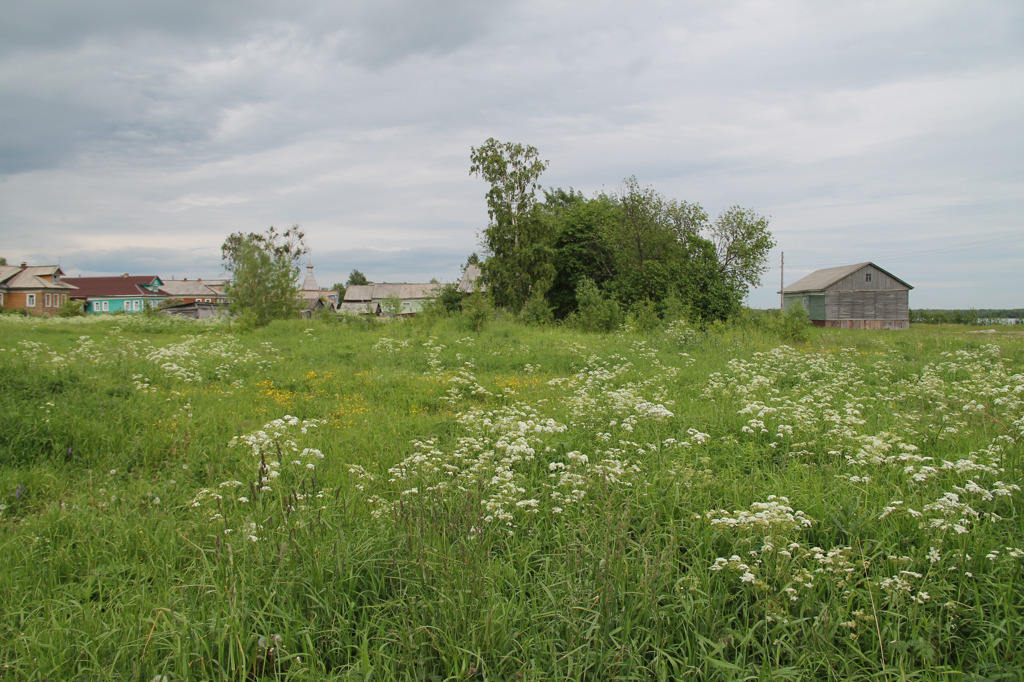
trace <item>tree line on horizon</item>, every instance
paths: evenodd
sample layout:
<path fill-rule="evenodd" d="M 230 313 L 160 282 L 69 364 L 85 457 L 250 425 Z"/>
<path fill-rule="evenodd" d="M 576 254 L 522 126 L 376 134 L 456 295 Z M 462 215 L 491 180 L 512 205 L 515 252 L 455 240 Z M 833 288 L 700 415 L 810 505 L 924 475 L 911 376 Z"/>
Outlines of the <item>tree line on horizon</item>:
<path fill-rule="evenodd" d="M 651 187 L 642 187 L 634 176 L 625 179 L 619 191 L 587 197 L 571 188 L 548 188 L 539 202 L 540 178 L 550 162 L 541 160 L 536 147 L 491 139 L 470 151 L 470 174 L 488 181 L 487 203 L 490 222 L 481 234 L 482 259 L 472 254 L 466 264 L 479 263 L 487 303 L 533 322 L 587 318 L 586 327 L 611 329 L 617 326 L 623 314 L 708 321 L 728 319 L 738 313 L 749 290 L 760 283 L 770 249 L 775 245 L 767 218 L 748 208 L 733 206 L 712 220 L 700 204 L 667 198 Z M 227 290 L 233 311 L 258 326 L 295 313 L 298 290 L 295 284 L 301 257 L 308 251 L 298 225 L 282 233 L 271 227 L 264 233 L 231 233 L 222 246 L 223 267 L 233 276 Z M 461 310 L 463 296 L 455 284 L 442 287 L 439 304 L 444 310 Z M 365 275 L 354 269 L 346 285 L 368 283 Z"/>
<path fill-rule="evenodd" d="M 1012 309 L 975 309 L 913 309 L 909 310 L 911 323 L 939 324 L 953 324 L 976 325 L 989 324 L 993 320 L 1015 320 L 1017 324 L 1021 324 L 1024 319 L 1024 308 Z"/>

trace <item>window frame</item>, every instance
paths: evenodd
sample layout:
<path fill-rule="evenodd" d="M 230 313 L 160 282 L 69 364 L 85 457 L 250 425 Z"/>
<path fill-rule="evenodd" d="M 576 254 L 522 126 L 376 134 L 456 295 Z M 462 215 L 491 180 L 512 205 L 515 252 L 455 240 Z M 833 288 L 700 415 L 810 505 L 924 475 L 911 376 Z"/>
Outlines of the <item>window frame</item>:
<path fill-rule="evenodd" d="M 36 307 L 36 293 L 27 293 L 26 296 L 26 307 Z"/>

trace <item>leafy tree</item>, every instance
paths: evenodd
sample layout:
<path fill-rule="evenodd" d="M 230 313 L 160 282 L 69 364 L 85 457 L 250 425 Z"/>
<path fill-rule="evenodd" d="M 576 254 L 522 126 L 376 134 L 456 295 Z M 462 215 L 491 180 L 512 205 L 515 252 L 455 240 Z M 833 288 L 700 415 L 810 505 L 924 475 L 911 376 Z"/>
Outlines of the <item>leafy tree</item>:
<path fill-rule="evenodd" d="M 643 301 L 661 301 L 666 297 L 674 279 L 681 273 L 677 271 L 685 254 L 667 220 L 665 199 L 651 187 L 641 188 L 635 177 L 626 178 L 618 200 L 620 210 L 619 219 L 606 234 L 608 246 L 614 255 L 616 275 L 613 288 L 618 299 L 628 307 Z"/>
<path fill-rule="evenodd" d="M 626 179 L 620 193 L 587 199 L 578 193 L 555 190 L 545 192 L 545 201 L 541 208 L 555 234 L 553 263 L 556 273 L 547 297 L 557 317 L 564 318 L 583 305 L 578 296 L 580 283 L 587 279 L 602 296 L 610 297 L 649 322 L 653 310 L 672 318 L 683 314 L 702 319 L 725 319 L 738 309 L 739 297 L 720 270 L 714 245 L 700 233 L 710 228 L 706 213 L 700 205 L 667 199 L 650 187 L 641 187 L 634 176 Z"/>
<path fill-rule="evenodd" d="M 396 316 L 401 312 L 402 306 L 402 301 L 396 294 L 390 294 L 382 301 L 382 309 L 384 313 L 392 317 Z"/>
<path fill-rule="evenodd" d="M 224 267 L 232 276 L 225 290 L 230 302 L 230 310 L 255 326 L 264 326 L 274 319 L 291 317 L 297 312 L 299 305 L 299 291 L 296 283 L 299 272 L 299 259 L 308 252 L 304 242 L 304 235 L 296 225 L 280 234 L 273 226 L 264 233 L 232 233 L 222 245 L 222 259 Z"/>
<path fill-rule="evenodd" d="M 447 283 L 439 288 L 437 296 L 434 300 L 434 304 L 442 309 L 447 313 L 456 313 L 462 310 L 464 295 L 459 289 L 458 283 Z"/>
<path fill-rule="evenodd" d="M 614 200 L 603 194 L 591 199 L 587 199 L 571 190 L 567 193 L 560 189 L 546 192 L 545 211 L 551 224 L 550 230 L 555 234 L 553 245 L 555 276 L 547 296 L 556 317 L 564 318 L 578 307 L 577 288 L 584 279 L 589 279 L 597 286 L 603 286 L 614 277 L 614 255 L 605 238 L 613 224 L 619 219 L 619 210 Z"/>
<path fill-rule="evenodd" d="M 760 285 L 761 277 L 767 270 L 767 259 L 770 251 L 776 243 L 769 229 L 769 219 L 756 213 L 752 209 L 733 206 L 717 217 L 708 231 L 711 240 L 715 246 L 720 270 L 741 299 L 745 297 L 751 287 Z"/>
<path fill-rule="evenodd" d="M 0 257 L 0 266 L 5 266 L 7 265 L 7 261 L 5 257 Z"/>
<path fill-rule="evenodd" d="M 604 297 L 598 287 L 591 279 L 585 277 L 580 280 L 576 288 L 575 297 L 578 302 L 578 307 L 567 319 L 567 323 L 577 328 L 589 331 L 599 331 L 606 332 L 616 330 L 621 325 L 621 314 L 618 304 L 615 300 Z"/>
<path fill-rule="evenodd" d="M 353 269 L 350 273 L 347 281 L 345 287 L 351 286 L 366 285 L 370 283 L 362 272 L 357 269 Z"/>
<path fill-rule="evenodd" d="M 489 294 L 481 289 L 479 281 L 474 286 L 474 291 L 464 298 L 462 306 L 462 318 L 467 326 L 473 331 L 478 332 L 483 328 L 484 324 L 494 316 L 494 311 Z"/>
<path fill-rule="evenodd" d="M 80 300 L 73 300 L 69 298 L 63 301 L 56 314 L 57 317 L 64 318 L 85 316 L 85 302 Z M 151 309 L 147 305 L 143 310 L 147 312 Z"/>
<path fill-rule="evenodd" d="M 740 310 L 741 298 L 721 271 L 714 246 L 709 240 L 695 233 L 689 233 L 680 240 L 686 252 L 686 269 L 676 284 L 683 300 L 694 317 L 707 321 L 728 319 Z"/>
<path fill-rule="evenodd" d="M 527 324 L 532 325 L 543 325 L 553 321 L 553 314 L 552 309 L 542 291 L 536 290 L 524 306 L 520 314 L 520 319 Z"/>
<path fill-rule="evenodd" d="M 551 235 L 536 209 L 535 192 L 540 186 L 537 180 L 549 164 L 539 159 L 537 148 L 490 138 L 480 147 L 471 148 L 470 175 L 478 175 L 492 186 L 487 193 L 488 212 L 491 222 L 482 234 L 482 244 L 489 255 L 481 267 L 482 274 L 495 304 L 518 312 L 538 289 L 543 295 L 553 279 Z"/>

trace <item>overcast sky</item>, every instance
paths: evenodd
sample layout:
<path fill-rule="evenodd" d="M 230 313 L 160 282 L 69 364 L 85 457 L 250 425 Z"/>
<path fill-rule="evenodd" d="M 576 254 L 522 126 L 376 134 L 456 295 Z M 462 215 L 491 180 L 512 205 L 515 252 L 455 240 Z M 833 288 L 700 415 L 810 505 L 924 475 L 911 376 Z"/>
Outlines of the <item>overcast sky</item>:
<path fill-rule="evenodd" d="M 12 263 L 61 264 L 68 275 L 147 274 L 178 278 L 221 275 L 220 246 L 230 232 L 303 226 L 319 284 L 329 286 L 357 268 L 374 281 L 454 281 L 486 224 L 485 181 L 468 175 L 470 149 L 490 137 L 534 145 L 551 164 L 541 183 L 593 193 L 617 191 L 630 174 L 671 198 L 701 203 L 712 215 L 737 204 L 769 216 L 777 243 L 763 285 L 749 296 L 753 307 L 777 307 L 780 252 L 785 252 L 786 285 L 815 269 L 871 260 L 913 285 L 911 307 L 1024 307 L 1024 3 L 1019 0 L 695 1 L 438 0 L 238 1 L 35 0 L 6 7 L 0 19 L 0 254 Z"/>

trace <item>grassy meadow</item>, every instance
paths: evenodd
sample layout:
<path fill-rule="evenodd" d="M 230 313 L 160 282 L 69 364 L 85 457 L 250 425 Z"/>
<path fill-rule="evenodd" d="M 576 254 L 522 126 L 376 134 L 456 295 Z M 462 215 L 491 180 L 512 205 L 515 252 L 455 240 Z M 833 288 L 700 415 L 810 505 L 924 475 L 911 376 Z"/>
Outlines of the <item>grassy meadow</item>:
<path fill-rule="evenodd" d="M 796 342 L 753 324 L 699 330 L 678 322 L 653 331 L 598 334 L 489 321 L 478 332 L 458 318 L 364 324 L 295 320 L 244 333 L 229 326 L 158 318 L 113 316 L 64 320 L 0 319 L 0 680 L 552 680 L 793 679 L 953 680 L 1018 679 L 1024 669 L 1024 336 L 916 327 L 907 332 L 856 332 L 816 329 Z"/>

